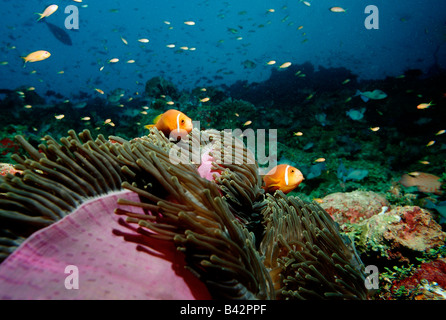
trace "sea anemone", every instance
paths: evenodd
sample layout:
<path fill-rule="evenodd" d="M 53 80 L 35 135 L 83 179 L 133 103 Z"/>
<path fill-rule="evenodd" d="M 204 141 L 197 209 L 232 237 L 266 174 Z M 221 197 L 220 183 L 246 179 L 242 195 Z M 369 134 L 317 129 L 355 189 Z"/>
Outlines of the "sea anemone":
<path fill-rule="evenodd" d="M 79 134 L 69 131 L 69 137 L 61 139 L 60 144 L 50 137 L 44 137 L 47 143 L 35 149 L 22 136 L 17 138 L 31 158 L 13 156 L 21 173 L 0 178 L 0 218 L 3 227 L 0 250 L 4 258 L 17 248 L 22 241 L 38 230 L 48 226 L 68 215 L 83 203 L 111 192 L 126 189 L 138 195 L 138 199 L 123 197 L 116 202 L 115 213 L 127 219 L 121 225 L 141 236 L 135 237 L 118 230 L 108 230 L 124 240 L 137 242 L 148 251 L 171 250 L 171 246 L 159 247 L 160 242 L 172 244 L 184 255 L 186 268 L 205 284 L 213 298 L 255 299 L 296 298 L 300 299 L 323 298 L 366 298 L 361 263 L 350 244 L 342 238 L 336 225 L 320 206 L 278 193 L 264 197 L 257 165 L 253 156 L 240 140 L 233 137 L 221 139 L 224 133 L 217 131 L 203 131 L 207 145 L 200 140 L 200 157 L 205 151 L 213 157 L 212 170 L 219 173 L 215 180 L 202 178 L 197 170 L 200 165 L 190 160 L 188 153 L 183 152 L 198 142 L 192 131 L 190 143 L 174 144 L 153 128 L 148 136 L 128 141 L 118 137 L 105 138 L 99 135 L 95 141 L 87 130 Z M 220 160 L 230 152 L 233 160 L 231 165 Z M 175 155 L 180 162 L 171 161 Z"/>
<path fill-rule="evenodd" d="M 264 264 L 268 267 L 278 298 L 293 299 L 367 299 L 367 291 L 364 285 L 364 277 L 361 262 L 349 240 L 341 237 L 339 227 L 325 211 L 316 203 L 307 203 L 296 197 L 287 197 L 282 191 L 277 191 L 274 196 L 268 195 L 268 205 L 262 212 L 266 226 L 266 233 L 260 245 L 260 250 L 265 259 Z"/>

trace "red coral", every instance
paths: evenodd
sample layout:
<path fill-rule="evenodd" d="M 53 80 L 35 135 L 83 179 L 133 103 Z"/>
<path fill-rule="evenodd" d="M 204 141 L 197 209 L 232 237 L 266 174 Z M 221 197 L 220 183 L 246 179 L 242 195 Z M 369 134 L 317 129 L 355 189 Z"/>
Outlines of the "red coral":
<path fill-rule="evenodd" d="M 13 141 L 9 138 L 2 138 L 4 139 L 0 140 L 0 151 L 3 150 L 0 154 L 5 155 L 10 152 L 18 152 L 19 150 L 19 146 Z"/>
<path fill-rule="evenodd" d="M 422 263 L 413 275 L 407 278 L 397 282 L 393 285 L 393 289 L 395 290 L 402 286 L 409 290 L 413 290 L 416 286 L 420 284 L 422 279 L 426 279 L 429 283 L 436 282 L 441 288 L 446 289 L 446 259 L 438 259 L 434 261 L 427 263 Z"/>
<path fill-rule="evenodd" d="M 384 238 L 391 243 L 391 247 L 392 251 L 400 251 L 400 248 L 405 248 L 414 251 L 423 252 L 427 250 L 444 244 L 446 238 L 446 234 L 442 231 L 441 226 L 436 223 L 429 211 L 428 211 L 417 206 L 407 206 L 403 207 L 397 207 L 391 210 L 389 214 L 399 215 L 401 218 L 400 222 L 389 225 L 384 235 Z"/>
<path fill-rule="evenodd" d="M 404 213 L 401 217 L 402 219 L 405 223 L 405 227 L 406 231 L 410 232 L 414 230 L 419 222 L 421 215 L 421 211 L 420 207 L 411 207 L 414 209 L 404 212 Z"/>

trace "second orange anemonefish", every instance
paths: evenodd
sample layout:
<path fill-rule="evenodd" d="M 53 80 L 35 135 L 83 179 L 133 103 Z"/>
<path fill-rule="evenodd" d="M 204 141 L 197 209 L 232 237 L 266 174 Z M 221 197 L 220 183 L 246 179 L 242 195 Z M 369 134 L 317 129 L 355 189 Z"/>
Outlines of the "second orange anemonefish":
<path fill-rule="evenodd" d="M 268 172 L 263 178 L 265 185 L 263 188 L 267 193 L 273 193 L 277 190 L 280 190 L 286 194 L 290 192 L 296 188 L 304 179 L 303 175 L 301 171 L 289 165 L 284 164 L 280 164 Z"/>

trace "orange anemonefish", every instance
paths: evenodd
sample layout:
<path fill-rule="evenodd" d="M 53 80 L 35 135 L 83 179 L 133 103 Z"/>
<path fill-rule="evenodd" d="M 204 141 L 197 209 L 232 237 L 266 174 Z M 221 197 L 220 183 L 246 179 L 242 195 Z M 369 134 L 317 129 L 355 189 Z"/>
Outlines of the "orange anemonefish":
<path fill-rule="evenodd" d="M 155 118 L 152 125 L 146 125 L 145 128 L 150 129 L 155 126 L 158 130 L 163 132 L 166 137 L 169 137 L 171 133 L 176 137 L 183 137 L 192 131 L 193 126 L 192 124 L 192 120 L 183 113 L 179 111 L 174 109 L 170 109 L 162 114 Z"/>
<path fill-rule="evenodd" d="M 276 190 L 280 190 L 286 194 L 295 189 L 304 179 L 303 175 L 301 171 L 289 165 L 284 164 L 280 164 L 268 172 L 263 178 L 265 185 L 263 188 L 266 192 L 270 193 L 274 193 Z"/>

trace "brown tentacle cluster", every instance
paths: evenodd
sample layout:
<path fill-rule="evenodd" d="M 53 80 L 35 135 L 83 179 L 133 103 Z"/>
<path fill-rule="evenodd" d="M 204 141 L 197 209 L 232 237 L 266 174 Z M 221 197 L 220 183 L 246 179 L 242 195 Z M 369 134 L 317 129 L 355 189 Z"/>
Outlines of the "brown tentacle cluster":
<path fill-rule="evenodd" d="M 131 154 L 137 158 L 134 174 L 155 178 L 168 197 L 158 197 L 159 189 L 155 190 L 146 185 L 123 183 L 123 187 L 138 193 L 143 202 L 138 203 L 120 200 L 119 204 L 138 206 L 147 211 L 146 215 L 135 214 L 119 208 L 115 213 L 127 215 L 127 222 L 136 223 L 140 226 L 139 231 L 146 236 L 175 242 L 179 250 L 185 253 L 188 268 L 207 284 L 214 297 L 246 299 L 252 298 L 261 299 L 270 299 L 275 296 L 269 276 L 253 243 L 253 237 L 231 212 L 226 202 L 221 196 L 216 184 L 200 177 L 194 165 L 189 163 L 171 164 L 168 151 L 148 152 L 144 148 L 142 139 L 131 143 Z"/>
<path fill-rule="evenodd" d="M 279 191 L 272 196 L 268 194 L 268 206 L 263 212 L 266 225 L 266 234 L 259 249 L 265 257 L 265 264 L 270 272 L 278 298 L 295 299 L 366 299 L 367 293 L 364 283 L 364 276 L 361 268 L 362 264 L 352 248 L 346 244 L 340 235 L 338 226 L 326 212 L 317 203 L 306 203 L 296 197 L 288 197 Z"/>
<path fill-rule="evenodd" d="M 62 138 L 59 143 L 49 136 L 44 137 L 46 144 L 39 145 L 39 150 L 35 149 L 21 136 L 15 137 L 31 157 L 25 158 L 14 154 L 12 158 L 18 163 L 15 167 L 23 172 L 15 175 L 0 176 L 0 219 L 2 226 L 0 233 L 0 258 L 4 259 L 28 236 L 39 229 L 49 225 L 70 213 L 85 200 L 112 191 L 121 189 L 121 184 L 125 177 L 121 172 L 120 165 L 113 153 L 113 144 L 100 135 L 95 141 L 87 130 L 77 135 L 70 129 L 68 138 Z"/>
<path fill-rule="evenodd" d="M 219 189 L 231 211 L 244 225 L 250 232 L 254 232 L 258 243 L 263 234 L 262 217 L 261 212 L 266 204 L 262 187 L 263 182 L 258 173 L 259 169 L 258 164 L 252 151 L 247 148 L 241 139 L 233 136 L 232 132 L 213 130 L 202 131 L 198 136 L 193 130 L 191 142 L 188 146 L 191 150 L 194 146 L 202 146 L 201 154 L 210 151 L 208 154 L 214 158 L 212 170 L 221 174 L 215 179 Z M 196 141 L 199 136 L 201 136 L 201 141 Z"/>

